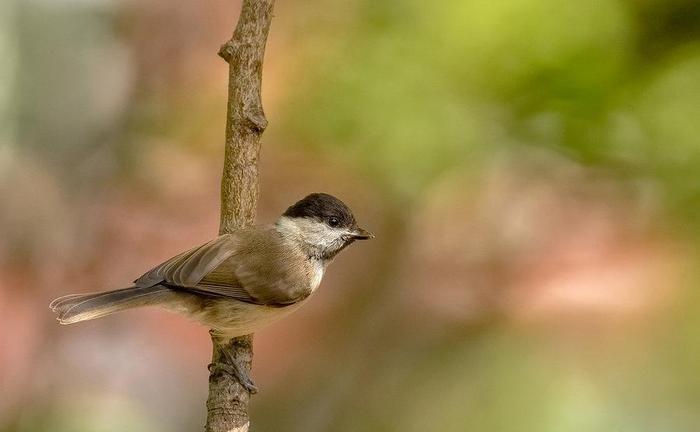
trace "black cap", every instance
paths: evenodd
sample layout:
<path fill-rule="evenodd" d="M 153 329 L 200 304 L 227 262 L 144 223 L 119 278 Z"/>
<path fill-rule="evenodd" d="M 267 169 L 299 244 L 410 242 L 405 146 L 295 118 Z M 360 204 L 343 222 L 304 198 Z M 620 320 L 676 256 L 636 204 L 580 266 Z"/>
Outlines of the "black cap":
<path fill-rule="evenodd" d="M 307 196 L 290 207 L 284 212 L 283 216 L 294 218 L 311 218 L 326 223 L 333 222 L 329 225 L 337 227 L 352 227 L 356 225 L 355 219 L 351 211 L 343 202 L 331 195 L 324 193 L 314 193 Z"/>

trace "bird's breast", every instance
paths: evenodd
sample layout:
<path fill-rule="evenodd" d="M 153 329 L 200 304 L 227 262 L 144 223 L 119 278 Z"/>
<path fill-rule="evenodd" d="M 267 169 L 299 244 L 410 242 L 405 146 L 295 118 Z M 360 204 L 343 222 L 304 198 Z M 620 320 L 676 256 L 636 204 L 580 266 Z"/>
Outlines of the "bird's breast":
<path fill-rule="evenodd" d="M 319 286 L 323 277 L 325 270 L 325 265 L 321 261 L 317 260 L 313 260 L 311 264 L 310 285 L 311 293 L 313 293 Z"/>

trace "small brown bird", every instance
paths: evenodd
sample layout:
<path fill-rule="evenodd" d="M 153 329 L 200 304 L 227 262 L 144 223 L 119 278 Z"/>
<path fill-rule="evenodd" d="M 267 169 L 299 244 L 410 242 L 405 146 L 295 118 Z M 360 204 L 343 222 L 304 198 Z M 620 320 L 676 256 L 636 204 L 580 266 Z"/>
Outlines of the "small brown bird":
<path fill-rule="evenodd" d="M 217 340 L 223 342 L 233 337 L 250 334 L 297 309 L 319 285 L 327 266 L 340 251 L 356 240 L 373 238 L 373 235 L 358 226 L 351 211 L 343 202 L 328 194 L 316 193 L 307 196 L 287 209 L 274 225 L 241 229 L 184 252 L 160 264 L 137 279 L 131 287 L 110 291 L 88 294 L 71 294 L 55 299 L 50 305 L 61 324 L 69 324 L 97 318 L 131 308 L 154 305 L 182 314 L 209 327 Z M 255 392 L 254 384 L 239 365 L 232 372 L 248 390 Z"/>

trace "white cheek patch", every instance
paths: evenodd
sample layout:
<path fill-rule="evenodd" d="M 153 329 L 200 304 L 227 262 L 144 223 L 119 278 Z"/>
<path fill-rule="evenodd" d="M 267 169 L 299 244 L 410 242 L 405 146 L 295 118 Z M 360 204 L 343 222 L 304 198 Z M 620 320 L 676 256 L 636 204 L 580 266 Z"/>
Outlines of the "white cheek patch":
<path fill-rule="evenodd" d="M 303 218 L 296 218 L 280 217 L 277 228 L 291 236 L 297 236 L 308 246 L 314 249 L 320 256 L 327 255 L 328 252 L 335 252 L 342 248 L 345 243 L 344 238 L 348 233 L 347 229 L 343 228 L 333 228 L 324 223 L 314 220 Z"/>
<path fill-rule="evenodd" d="M 298 219 L 293 222 L 297 225 L 299 232 L 307 243 L 317 246 L 322 249 L 332 248 L 346 233 L 345 229 L 332 228 L 323 223 L 306 219 Z"/>

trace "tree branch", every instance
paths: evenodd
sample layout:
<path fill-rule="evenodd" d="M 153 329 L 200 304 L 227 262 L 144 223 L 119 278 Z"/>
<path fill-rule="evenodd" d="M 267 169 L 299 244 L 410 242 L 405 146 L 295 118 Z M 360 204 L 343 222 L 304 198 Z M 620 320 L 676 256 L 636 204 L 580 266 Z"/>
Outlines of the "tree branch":
<path fill-rule="evenodd" d="M 238 22 L 231 39 L 220 48 L 219 55 L 229 63 L 229 83 L 224 165 L 221 186 L 220 234 L 231 233 L 234 229 L 254 224 L 259 190 L 258 169 L 257 165 L 260 148 L 260 138 L 267 125 L 261 102 L 262 67 L 266 42 L 272 16 L 274 0 L 244 0 Z M 248 410 L 250 395 L 230 374 L 210 373 L 205 432 L 247 432 L 249 423 Z M 217 343 L 212 337 L 213 347 L 212 362 L 228 363 L 223 351 L 228 350 L 234 358 L 244 361 L 249 372 L 252 364 L 252 334 L 234 339 L 225 344 Z"/>

